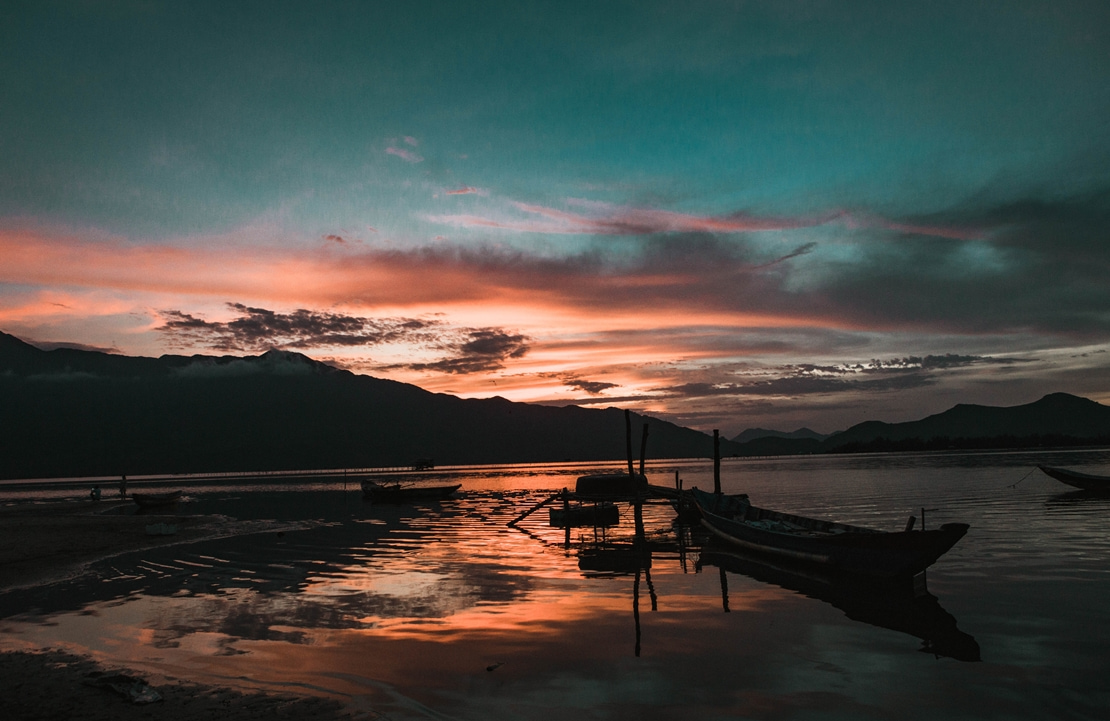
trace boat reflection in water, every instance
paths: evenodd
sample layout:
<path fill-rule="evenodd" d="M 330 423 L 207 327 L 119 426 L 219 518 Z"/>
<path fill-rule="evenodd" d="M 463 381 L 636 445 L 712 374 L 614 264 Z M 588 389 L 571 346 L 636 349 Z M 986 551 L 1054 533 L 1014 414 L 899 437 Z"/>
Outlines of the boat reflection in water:
<path fill-rule="evenodd" d="M 840 573 L 799 564 L 791 564 L 740 551 L 733 547 L 706 546 L 701 552 L 697 566 L 713 565 L 720 569 L 724 611 L 728 611 L 727 571 L 781 587 L 827 603 L 841 610 L 849 619 L 915 636 L 923 641 L 920 651 L 968 662 L 980 661 L 980 647 L 972 636 L 959 630 L 956 619 L 941 607 L 937 598 L 925 590 L 923 576 L 915 584 L 913 579 L 884 580 Z"/>

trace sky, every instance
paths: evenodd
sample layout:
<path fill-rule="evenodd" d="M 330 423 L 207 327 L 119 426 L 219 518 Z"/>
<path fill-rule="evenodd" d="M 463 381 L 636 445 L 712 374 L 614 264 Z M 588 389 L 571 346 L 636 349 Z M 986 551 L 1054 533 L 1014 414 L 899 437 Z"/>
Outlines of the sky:
<path fill-rule="evenodd" d="M 44 348 L 67 346 L 154 357 L 165 353 L 250 355 L 281 347 L 364 374 L 465 397 L 631 409 L 730 437 L 749 427 L 832 432 L 866 420 L 911 421 L 964 402 L 1010 407 L 1060 390 L 1110 404 L 1110 4 L 1103 2 L 654 2 L 192 2 L 4 2 L 0 12 L 0 329 Z"/>

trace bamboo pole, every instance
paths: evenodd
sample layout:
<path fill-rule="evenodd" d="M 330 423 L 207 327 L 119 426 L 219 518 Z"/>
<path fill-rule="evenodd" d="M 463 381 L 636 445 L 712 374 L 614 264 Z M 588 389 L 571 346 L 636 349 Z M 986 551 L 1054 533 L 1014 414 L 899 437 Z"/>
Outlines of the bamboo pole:
<path fill-rule="evenodd" d="M 722 493 L 721 489 L 720 472 L 720 445 L 719 430 L 714 428 L 713 435 L 714 485 L 714 492 L 718 495 Z"/>
<path fill-rule="evenodd" d="M 639 471 L 640 475 L 644 475 L 645 471 L 646 453 L 646 448 L 649 432 L 649 424 L 644 422 L 643 426 L 640 453 Z"/>
<path fill-rule="evenodd" d="M 561 493 L 557 493 L 537 503 L 533 506 L 508 523 L 507 526 L 514 526 L 535 511 L 560 497 Z"/>
<path fill-rule="evenodd" d="M 626 425 L 626 451 L 628 468 L 628 472 L 630 479 L 634 478 L 632 443 L 631 417 L 630 410 L 624 410 Z"/>

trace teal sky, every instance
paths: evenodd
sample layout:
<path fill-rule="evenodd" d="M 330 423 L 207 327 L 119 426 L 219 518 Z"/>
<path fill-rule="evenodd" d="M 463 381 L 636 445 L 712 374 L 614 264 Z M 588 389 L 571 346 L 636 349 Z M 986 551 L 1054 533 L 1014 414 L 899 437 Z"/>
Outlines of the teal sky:
<path fill-rule="evenodd" d="M 0 8 L 0 248 L 0 328 L 41 344 L 72 343 L 154 355 L 172 350 L 251 352 L 270 343 L 438 390 L 536 401 L 634 405 L 695 427 L 810 424 L 824 431 L 864 419 L 903 420 L 967 401 L 1009 406 L 1062 390 L 1110 402 L 1105 359 L 1110 317 L 1106 278 L 1110 183 L 1110 5 L 1103 2 L 1012 2 L 180 3 L 134 2 L 10 2 Z M 229 340 L 230 322 L 255 317 L 240 308 L 362 320 L 362 343 L 263 323 L 250 339 Z M 383 340 L 365 330 L 383 318 L 430 321 L 445 334 Z M 202 320 L 186 335 L 172 319 Z M 943 364 L 903 360 L 947 356 Z"/>

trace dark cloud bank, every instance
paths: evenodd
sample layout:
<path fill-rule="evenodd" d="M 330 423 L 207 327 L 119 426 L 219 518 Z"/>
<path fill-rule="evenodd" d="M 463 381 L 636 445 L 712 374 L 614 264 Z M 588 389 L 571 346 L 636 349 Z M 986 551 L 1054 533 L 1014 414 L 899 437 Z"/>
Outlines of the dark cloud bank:
<path fill-rule="evenodd" d="M 403 318 L 372 318 L 300 309 L 289 314 L 230 302 L 227 306 L 241 315 L 228 322 L 209 321 L 178 310 L 161 311 L 164 323 L 160 331 L 176 346 L 198 345 L 228 352 L 260 352 L 275 348 L 305 350 L 340 346 L 369 348 L 390 343 L 412 343 L 443 354 L 443 359 L 433 362 L 386 366 L 381 369 L 404 368 L 462 374 L 496 370 L 503 367 L 506 361 L 524 356 L 529 350 L 529 337 L 498 328 L 459 328 L 437 320 Z"/>

